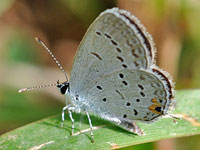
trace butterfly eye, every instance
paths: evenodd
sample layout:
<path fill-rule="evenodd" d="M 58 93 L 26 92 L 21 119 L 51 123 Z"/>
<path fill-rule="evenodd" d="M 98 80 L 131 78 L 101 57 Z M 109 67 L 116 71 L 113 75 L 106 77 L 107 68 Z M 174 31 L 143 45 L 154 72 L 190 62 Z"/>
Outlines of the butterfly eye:
<path fill-rule="evenodd" d="M 65 94 L 67 89 L 67 88 L 66 84 L 65 86 L 61 87 L 60 92 L 62 93 L 60 94 Z"/>
<path fill-rule="evenodd" d="M 66 94 L 67 91 L 69 87 L 69 83 L 65 82 L 61 84 L 56 85 L 58 86 L 57 87 L 59 90 L 61 94 Z"/>

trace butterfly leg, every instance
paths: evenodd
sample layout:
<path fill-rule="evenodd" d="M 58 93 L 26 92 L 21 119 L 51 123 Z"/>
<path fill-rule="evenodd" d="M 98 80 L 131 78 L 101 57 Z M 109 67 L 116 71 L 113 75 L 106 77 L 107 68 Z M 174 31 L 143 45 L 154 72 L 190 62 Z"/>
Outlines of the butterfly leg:
<path fill-rule="evenodd" d="M 86 112 L 88 119 L 91 131 L 91 134 L 92 142 L 94 142 L 94 139 L 93 128 L 90 116 L 88 112 Z"/>
<path fill-rule="evenodd" d="M 62 119 L 61 128 L 62 128 L 64 123 L 65 117 L 65 111 L 72 105 L 65 105 L 67 106 L 63 107 L 62 112 Z"/>
<path fill-rule="evenodd" d="M 74 123 L 75 121 L 73 117 L 72 116 L 72 110 L 74 110 L 76 108 L 72 106 L 68 108 L 68 110 L 69 116 L 72 122 L 72 136 L 74 133 Z"/>
<path fill-rule="evenodd" d="M 121 127 L 128 131 L 136 134 L 140 136 L 144 135 L 143 131 L 138 127 L 140 126 L 136 126 L 138 125 L 134 122 L 130 122 L 123 120 L 122 119 L 119 125 Z"/>

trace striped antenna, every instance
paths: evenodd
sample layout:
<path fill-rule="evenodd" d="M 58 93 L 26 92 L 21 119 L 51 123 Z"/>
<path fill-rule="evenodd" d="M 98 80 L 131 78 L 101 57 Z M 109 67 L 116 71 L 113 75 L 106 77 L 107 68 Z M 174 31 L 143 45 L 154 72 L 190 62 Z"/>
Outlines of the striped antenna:
<path fill-rule="evenodd" d="M 67 73 L 66 73 L 61 65 L 57 60 L 56 58 L 51 51 L 42 40 L 41 40 L 37 37 L 35 37 L 35 40 L 41 45 L 43 46 L 41 47 L 44 47 L 53 59 L 57 65 L 64 74 L 66 78 L 67 82 L 68 80 Z"/>
<path fill-rule="evenodd" d="M 42 88 L 50 87 L 59 85 L 60 83 L 57 82 L 56 84 L 43 85 L 32 87 L 20 89 L 18 92 L 21 93 L 23 92 L 32 90 Z"/>

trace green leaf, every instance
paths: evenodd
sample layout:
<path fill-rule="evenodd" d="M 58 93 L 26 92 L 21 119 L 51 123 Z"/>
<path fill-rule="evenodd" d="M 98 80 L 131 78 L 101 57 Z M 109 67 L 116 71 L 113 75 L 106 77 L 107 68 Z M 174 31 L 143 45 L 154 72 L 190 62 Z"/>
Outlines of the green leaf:
<path fill-rule="evenodd" d="M 2 86 L 4 87 L 0 87 L 0 98 L 1 96 L 0 103 L 0 134 L 2 134 L 2 132 L 5 132 L 15 128 L 26 124 L 40 119 L 60 113 L 60 109 L 63 107 L 63 103 L 59 103 L 60 101 L 53 99 L 49 96 L 44 95 L 46 94 L 39 93 L 38 91 L 27 93 L 29 94 L 22 94 L 16 93 L 19 89 L 14 88 L 9 86 Z"/>
<path fill-rule="evenodd" d="M 51 117 L 25 126 L 10 132 L 0 137 L 0 149 L 64 149 L 105 149 L 118 148 L 125 147 L 138 144 L 161 140 L 161 139 L 174 138 L 195 135 L 200 134 L 200 94 L 200 90 L 182 90 L 177 92 L 176 96 L 177 102 L 177 107 L 172 113 L 181 115 L 183 119 L 177 119 L 177 123 L 174 123 L 171 118 L 163 118 L 151 124 L 137 123 L 142 128 L 146 135 L 144 136 L 138 136 L 131 133 L 127 132 L 120 128 L 106 121 L 104 121 L 96 117 L 92 116 L 91 117 L 94 126 L 99 129 L 94 129 L 94 135 L 95 141 L 93 144 L 91 141 L 91 137 L 90 135 L 88 121 L 86 116 L 82 114 L 73 114 L 75 121 L 75 136 L 70 136 L 71 128 L 71 122 L 68 116 L 63 128 L 60 127 L 61 123 L 61 115 Z M 87 130 L 88 128 L 88 132 L 79 133 L 80 130 Z"/>

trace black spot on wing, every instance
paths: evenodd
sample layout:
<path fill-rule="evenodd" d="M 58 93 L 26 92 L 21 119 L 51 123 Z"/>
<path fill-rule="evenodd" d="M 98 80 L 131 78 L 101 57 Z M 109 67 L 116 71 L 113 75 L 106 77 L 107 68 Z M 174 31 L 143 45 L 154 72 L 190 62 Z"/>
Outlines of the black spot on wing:
<path fill-rule="evenodd" d="M 125 18 L 129 20 L 129 22 L 135 26 L 141 36 L 143 37 L 144 41 L 145 44 L 150 53 L 151 59 L 152 57 L 152 51 L 150 43 L 146 36 L 145 36 L 143 32 L 135 22 L 130 18 L 124 14 L 122 13 L 119 14 L 125 17 Z"/>
<path fill-rule="evenodd" d="M 92 56 L 93 55 L 100 60 L 102 60 L 102 59 L 99 54 L 95 53 L 96 52 L 91 52 Z"/>

